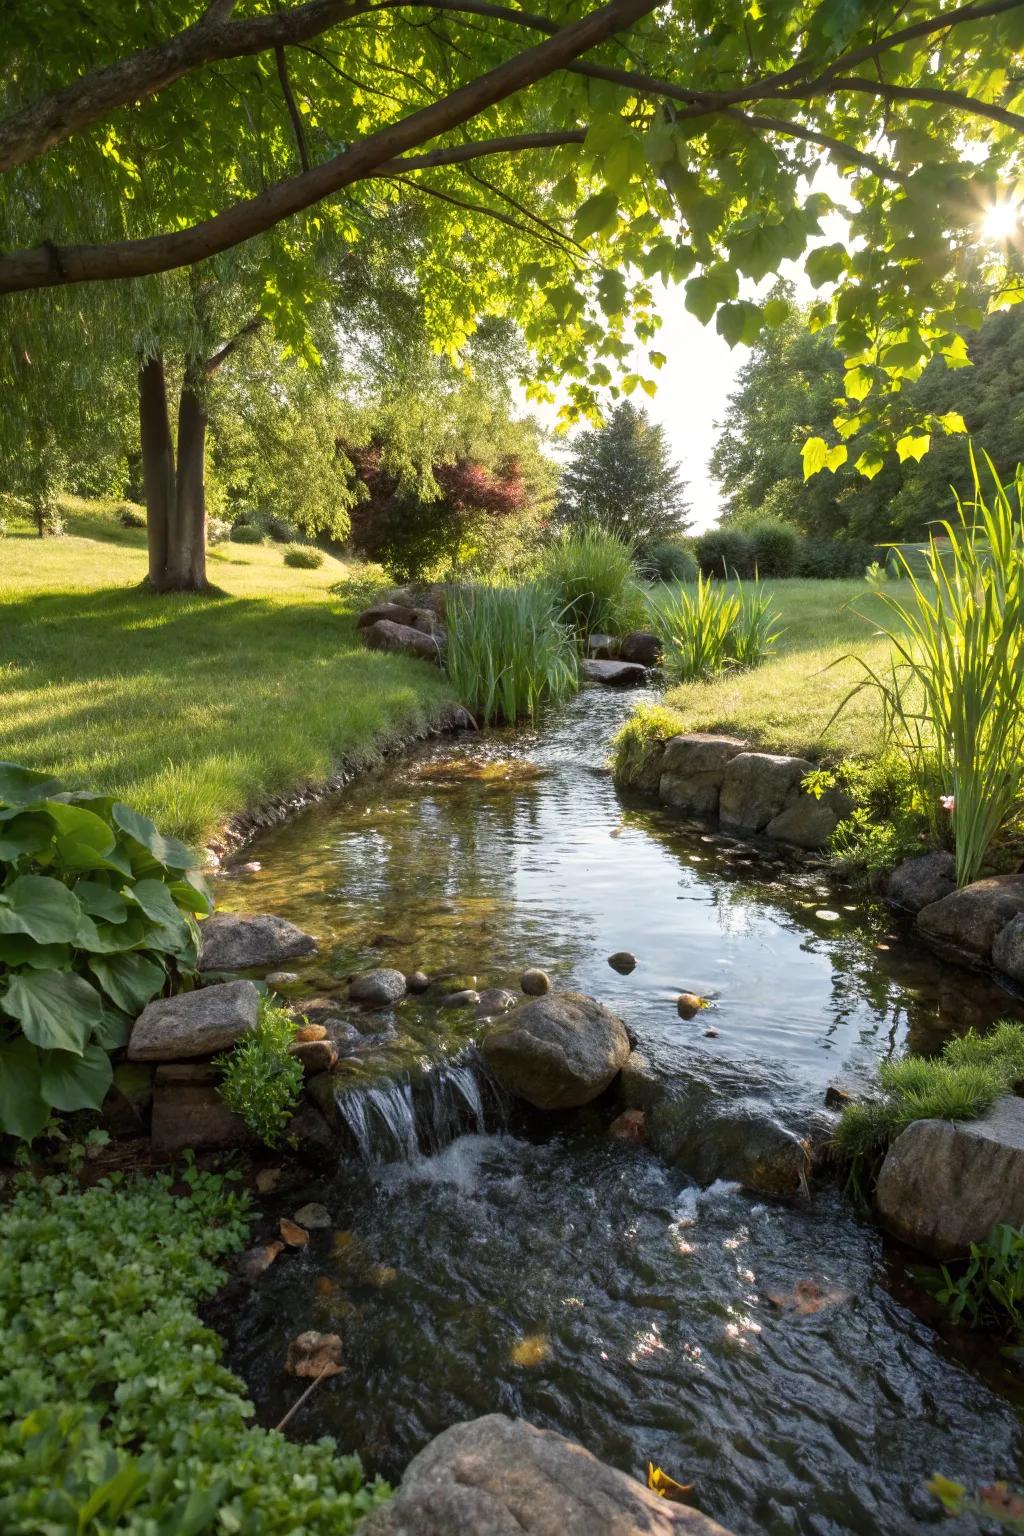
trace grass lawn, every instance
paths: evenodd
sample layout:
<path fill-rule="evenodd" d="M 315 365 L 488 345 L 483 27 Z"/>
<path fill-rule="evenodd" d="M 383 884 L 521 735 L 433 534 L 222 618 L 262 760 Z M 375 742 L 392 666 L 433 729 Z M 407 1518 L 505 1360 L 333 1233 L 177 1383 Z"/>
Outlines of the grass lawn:
<path fill-rule="evenodd" d="M 793 753 L 814 759 L 872 755 L 881 745 L 881 715 L 876 695 L 866 692 L 856 697 L 830 727 L 829 719 L 864 671 L 856 662 L 847 661 L 830 668 L 830 664 L 851 652 L 877 669 L 887 665 L 890 644 L 877 635 L 876 624 L 885 617 L 883 607 L 863 581 L 765 580 L 764 586 L 774 594 L 784 627 L 775 658 L 755 670 L 726 675 L 713 682 L 684 684 L 669 689 L 664 700 L 678 718 L 679 731 L 719 731 L 750 738 L 769 751 Z M 885 586 L 886 594 L 909 596 L 911 584 L 893 582 Z"/>
<path fill-rule="evenodd" d="M 70 502 L 67 537 L 42 540 L 15 523 L 0 546 L 0 758 L 55 772 L 69 784 L 115 793 L 155 819 L 164 832 L 201 841 L 234 813 L 253 808 L 268 797 L 325 779 L 342 763 L 368 763 L 389 742 L 441 718 L 453 697 L 443 673 L 425 663 L 369 651 L 356 638 L 354 611 L 326 590 L 346 569 L 328 556 L 319 571 L 285 567 L 282 546 L 219 545 L 210 552 L 209 575 L 225 595 L 153 597 L 137 589 L 146 573 L 145 531 L 123 528 L 103 504 Z"/>

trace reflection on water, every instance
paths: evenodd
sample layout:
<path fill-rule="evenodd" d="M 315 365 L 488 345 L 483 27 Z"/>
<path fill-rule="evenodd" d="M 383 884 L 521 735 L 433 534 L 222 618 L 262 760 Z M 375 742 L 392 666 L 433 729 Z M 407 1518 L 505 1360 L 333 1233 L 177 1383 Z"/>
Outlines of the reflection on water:
<path fill-rule="evenodd" d="M 967 1481 L 1014 1476 L 1020 1447 L 1009 1365 L 978 1374 L 897 1294 L 879 1236 L 832 1190 L 801 1206 L 766 1205 L 722 1184 L 701 1193 L 642 1149 L 609 1142 L 584 1123 L 539 1129 L 525 1121 L 498 1135 L 447 1136 L 481 1124 L 480 1081 L 467 1066 L 479 1025 L 471 1012 L 439 1008 L 442 993 L 460 985 L 513 986 L 526 965 L 543 965 L 558 986 L 581 988 L 618 1010 L 661 1067 L 709 1071 L 727 1093 L 755 1079 L 779 1106 L 819 1098 L 829 1078 L 864 1078 L 894 1049 L 933 1049 L 945 1035 L 1021 1009 L 981 977 L 937 965 L 887 913 L 836 887 L 813 862 L 726 839 L 655 807 L 616 796 L 604 766 L 610 736 L 627 704 L 618 696 L 588 690 L 545 732 L 440 744 L 261 837 L 244 855 L 261 861 L 261 873 L 219 882 L 222 906 L 282 913 L 322 937 L 321 956 L 300 964 L 295 997 L 326 994 L 354 1028 L 346 1067 L 353 1152 L 360 1145 L 406 1161 L 375 1168 L 351 1160 L 280 1204 L 283 1212 L 312 1197 L 329 1206 L 335 1227 L 279 1261 L 224 1322 L 232 1362 L 250 1382 L 262 1422 L 276 1423 L 296 1393 L 281 1369 L 288 1339 L 310 1326 L 343 1334 L 347 1371 L 315 1394 L 294 1427 L 305 1436 L 327 1432 L 393 1477 L 430 1437 L 452 1422 L 498 1409 L 565 1432 L 614 1464 L 641 1476 L 648 1458 L 697 1488 L 701 1506 L 741 1536 L 925 1533 L 937 1518 L 924 1484 L 935 1470 Z M 374 963 L 445 976 L 433 991 L 365 1015 L 345 1003 L 343 977 Z M 711 996 L 714 1010 L 681 1022 L 674 1001 L 681 989 Z M 410 1126 L 428 1096 L 423 1123 L 440 1128 L 431 1156 Z M 620 976 L 606 958 L 624 948 L 638 956 L 634 972 Z M 803 1312 L 787 1298 L 824 1297 Z"/>

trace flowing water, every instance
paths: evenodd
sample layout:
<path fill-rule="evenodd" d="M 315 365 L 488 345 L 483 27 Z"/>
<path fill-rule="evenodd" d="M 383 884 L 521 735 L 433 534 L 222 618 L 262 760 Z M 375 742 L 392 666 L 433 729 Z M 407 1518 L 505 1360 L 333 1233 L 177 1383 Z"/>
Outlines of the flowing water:
<path fill-rule="evenodd" d="M 1019 1475 L 1021 1384 L 1017 1369 L 946 1326 L 908 1281 L 908 1262 L 832 1187 L 799 1204 L 767 1203 L 722 1183 L 704 1191 L 646 1150 L 607 1139 L 608 1108 L 544 1119 L 509 1107 L 479 1065 L 474 1010 L 444 1007 L 445 994 L 466 985 L 515 987 L 525 965 L 542 965 L 556 984 L 596 995 L 625 1018 L 645 1052 L 670 1071 L 696 1065 L 726 1092 L 752 1084 L 778 1113 L 820 1101 L 829 1080 L 869 1081 L 880 1058 L 907 1047 L 933 1051 L 949 1033 L 1021 1012 L 1021 1004 L 978 976 L 936 963 L 886 911 L 835 885 L 816 862 L 729 839 L 613 789 L 605 765 L 611 733 L 634 699 L 589 689 L 546 729 L 439 743 L 258 838 L 242 855 L 262 868 L 218 883 L 223 907 L 281 913 L 321 936 L 321 954 L 296 966 L 295 999 L 315 995 L 350 1026 L 338 1100 L 345 1128 L 340 1169 L 279 1196 L 270 1216 L 315 1197 L 330 1209 L 334 1226 L 273 1267 L 222 1323 L 232 1363 L 248 1380 L 262 1422 L 276 1423 L 297 1393 L 281 1369 L 289 1338 L 309 1327 L 342 1333 L 347 1370 L 313 1395 L 291 1432 L 330 1435 L 391 1478 L 442 1427 L 496 1409 L 569 1434 L 609 1462 L 642 1477 L 649 1459 L 695 1487 L 700 1506 L 740 1535 L 926 1532 L 939 1517 L 924 1484 L 936 1470 L 969 1483 Z M 363 1013 L 345 1002 L 343 977 L 374 964 L 424 970 L 440 981 L 391 1010 Z M 712 1007 L 684 1024 L 674 1006 L 681 989 L 708 996 Z M 625 948 L 638 958 L 629 976 L 610 969 L 606 957 Z M 811 1280 L 816 1310 L 794 1306 Z"/>

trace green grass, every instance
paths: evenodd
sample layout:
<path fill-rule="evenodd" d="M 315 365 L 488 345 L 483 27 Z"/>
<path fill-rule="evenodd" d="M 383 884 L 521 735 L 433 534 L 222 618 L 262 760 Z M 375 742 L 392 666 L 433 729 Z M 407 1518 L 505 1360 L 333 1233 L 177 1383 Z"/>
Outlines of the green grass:
<path fill-rule="evenodd" d="M 765 750 L 803 755 L 815 760 L 873 756 L 882 744 L 882 712 L 878 701 L 862 692 L 830 726 L 836 707 L 864 675 L 855 661 L 832 666 L 842 656 L 853 652 L 877 668 L 886 665 L 890 644 L 850 606 L 855 597 L 862 612 L 883 614 L 880 606 L 863 581 L 765 580 L 764 591 L 774 597 L 782 631 L 775 645 L 775 656 L 755 670 L 725 674 L 710 682 L 681 684 L 667 691 L 663 703 L 671 711 L 678 731 L 718 731 L 751 739 Z M 891 595 L 907 594 L 910 584 L 889 583 L 885 590 Z"/>
<path fill-rule="evenodd" d="M 534 719 L 544 702 L 559 702 L 578 688 L 578 660 L 572 631 L 562 622 L 546 583 L 529 583 L 521 587 L 473 587 L 453 597 L 448 604 L 448 673 L 459 697 L 483 724 L 510 723 L 523 718 Z"/>
<path fill-rule="evenodd" d="M 121 503 L 68 503 L 68 537 L 41 540 L 16 521 L 0 544 L 0 757 L 54 772 L 69 783 L 117 794 L 153 818 L 166 833 L 197 841 L 213 833 L 229 816 L 305 785 L 323 782 L 342 763 L 369 764 L 387 744 L 441 719 L 453 696 L 444 674 L 425 663 L 366 650 L 355 635 L 355 607 L 326 591 L 347 569 L 331 556 L 315 571 L 289 568 L 275 546 L 218 545 L 209 553 L 209 575 L 224 595 L 155 597 L 138 590 L 146 572 L 145 532 L 121 527 L 112 509 Z"/>

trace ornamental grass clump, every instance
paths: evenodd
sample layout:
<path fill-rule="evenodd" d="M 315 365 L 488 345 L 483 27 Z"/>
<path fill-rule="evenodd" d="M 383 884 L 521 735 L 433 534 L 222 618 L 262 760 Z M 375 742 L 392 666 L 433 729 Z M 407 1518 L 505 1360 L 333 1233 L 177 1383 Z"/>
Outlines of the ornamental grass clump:
<path fill-rule="evenodd" d="M 448 638 L 446 663 L 449 676 L 460 700 L 486 725 L 535 718 L 542 705 L 567 698 L 578 688 L 579 668 L 575 639 L 545 584 L 532 583 L 519 587 L 475 587 L 458 592 L 449 602 L 447 610 Z"/>
<path fill-rule="evenodd" d="M 681 585 L 667 589 L 650 606 L 653 622 L 664 644 L 667 671 L 674 680 L 684 682 L 711 679 L 730 668 L 745 669 L 759 665 L 771 655 L 778 637 L 777 614 L 771 595 L 757 582 L 746 586 L 740 581 L 727 585 L 701 573 L 693 585 Z"/>
<path fill-rule="evenodd" d="M 941 810 L 949 815 L 959 887 L 978 879 L 991 844 L 1021 813 L 1024 783 L 1024 470 L 1019 466 L 1012 493 L 1001 484 L 989 459 L 992 495 L 986 500 L 972 451 L 973 500 L 957 503 L 956 522 L 941 522 L 931 536 L 923 568 L 898 549 L 895 558 L 912 591 L 908 600 L 878 590 L 873 601 L 884 605 L 888 618 L 879 628 L 892 647 L 889 671 L 877 671 L 861 660 L 866 675 L 840 707 L 865 688 L 875 690 L 882 701 L 886 737 L 907 756 L 935 824 Z M 936 770 L 943 792 L 936 798 L 934 784 Z"/>
<path fill-rule="evenodd" d="M 637 566 L 631 547 L 621 539 L 596 527 L 586 527 L 562 535 L 545 551 L 537 578 L 550 587 L 553 604 L 581 640 L 595 633 L 619 636 L 643 625 L 647 619 L 647 604 L 638 580 Z"/>

